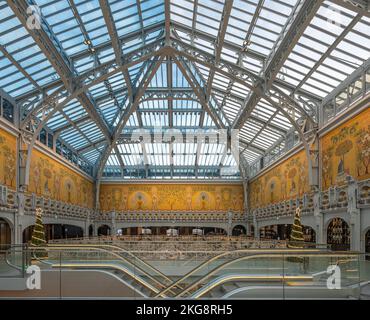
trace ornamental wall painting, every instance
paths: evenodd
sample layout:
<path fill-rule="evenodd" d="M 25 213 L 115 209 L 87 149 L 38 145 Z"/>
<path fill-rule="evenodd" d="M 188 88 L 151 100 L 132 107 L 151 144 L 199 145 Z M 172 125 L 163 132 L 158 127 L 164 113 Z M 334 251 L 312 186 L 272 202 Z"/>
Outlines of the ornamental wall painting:
<path fill-rule="evenodd" d="M 140 185 L 117 184 L 113 185 L 105 184 L 101 184 L 100 195 L 100 207 L 102 211 L 131 211 L 145 210 L 158 211 L 231 211 L 243 211 L 244 203 L 244 195 L 242 185 L 213 185 L 201 184 L 197 185 L 181 184 L 154 184 Z"/>
<path fill-rule="evenodd" d="M 28 188 L 28 192 L 33 193 L 43 197 L 91 208 L 93 207 L 93 183 L 65 166 L 36 150 L 34 150 L 32 154 L 30 170 L 30 183 Z"/>
<path fill-rule="evenodd" d="M 266 206 L 270 204 L 287 200 L 296 197 L 300 197 L 305 193 L 309 191 L 308 174 L 308 163 L 305 151 L 300 151 L 299 153 L 293 156 L 254 180 L 250 183 L 249 190 L 249 196 L 250 206 L 252 209 Z"/>
<path fill-rule="evenodd" d="M 16 159 L 16 138 L 13 136 L 0 129 L 0 184 L 5 185 L 10 188 L 14 190 L 16 189 L 16 168 L 17 164 Z"/>
<path fill-rule="evenodd" d="M 321 139 L 321 164 L 322 168 L 321 175 L 321 184 L 323 190 L 335 185 L 341 185 L 346 183 L 346 177 L 350 176 L 357 180 L 362 180 L 370 178 L 370 110 L 368 109 L 352 119 L 330 132 Z"/>

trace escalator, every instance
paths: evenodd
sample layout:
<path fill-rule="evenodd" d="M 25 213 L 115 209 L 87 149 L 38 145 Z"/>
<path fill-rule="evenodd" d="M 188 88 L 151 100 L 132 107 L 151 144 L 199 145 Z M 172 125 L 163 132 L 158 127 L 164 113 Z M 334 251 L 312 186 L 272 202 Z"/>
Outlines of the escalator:
<path fill-rule="evenodd" d="M 134 290 L 139 292 L 144 297 L 151 297 L 157 294 L 169 284 L 173 282 L 169 278 L 156 269 L 132 254 L 120 248 L 112 246 L 109 249 L 98 246 L 62 245 L 51 245 L 51 246 L 23 249 L 25 248 L 11 248 L 7 250 L 5 257 L 6 262 L 10 269 L 16 270 L 21 277 L 25 278 L 27 267 L 32 264 L 37 265 L 44 271 L 50 271 L 53 269 L 78 270 L 104 270 L 119 278 L 121 282 L 125 283 Z M 159 296 L 165 297 L 163 294 Z"/>
<path fill-rule="evenodd" d="M 260 256 L 261 253 L 273 255 L 273 257 L 278 257 L 278 254 L 288 254 L 286 253 L 297 254 L 303 251 L 302 250 L 282 249 L 278 250 L 274 249 L 242 249 L 219 254 L 204 262 L 189 272 L 162 291 L 155 297 L 160 297 L 160 295 L 165 294 L 171 296 L 169 291 L 176 291 L 176 293 L 173 297 L 187 296 L 188 292 L 187 288 L 190 286 L 194 287 L 198 287 L 207 284 L 198 280 L 211 276 L 212 275 L 223 267 L 228 265 L 229 263 L 233 263 L 246 258 L 247 257 L 255 257 Z M 304 252 L 309 253 L 319 253 L 320 249 L 305 249 Z"/>
<path fill-rule="evenodd" d="M 165 298 L 216 299 L 239 298 L 302 298 L 329 297 L 346 298 L 351 297 L 358 298 L 367 278 L 359 278 L 359 254 L 347 252 L 330 252 L 314 249 L 255 249 L 245 249 L 221 253 L 201 263 L 186 274 L 179 272 L 180 276 L 169 276 L 168 271 L 158 270 L 158 263 L 154 266 L 139 258 L 131 252 L 114 245 L 62 245 L 58 244 L 31 250 L 22 250 L 22 256 L 9 262 L 12 267 L 24 271 L 24 264 L 32 252 L 39 250 L 48 250 L 47 258 L 32 261 L 44 269 L 53 270 L 103 272 L 112 276 L 129 287 L 137 292 L 142 298 Z M 340 266 L 343 290 L 328 291 L 326 268 L 331 265 Z M 105 285 L 104 281 L 97 281 L 97 285 Z M 368 265 L 363 268 L 368 269 Z"/>
<path fill-rule="evenodd" d="M 146 275 L 150 275 L 156 278 L 165 286 L 171 285 L 173 281 L 159 270 L 132 253 L 118 246 L 113 245 L 99 244 L 85 244 L 87 245 L 81 244 L 49 244 L 47 247 L 57 249 L 63 248 L 86 249 L 102 249 L 118 255 L 123 258 L 126 262 L 130 263 L 134 267 L 141 271 Z"/>
<path fill-rule="evenodd" d="M 235 256 L 235 252 L 221 254 L 205 262 L 174 283 L 175 286 L 180 284 L 185 288 L 175 294 L 174 298 L 223 298 L 234 290 L 241 292 L 251 288 L 264 290 L 266 286 L 280 290 L 278 296 L 287 298 L 295 296 L 296 292 L 302 292 L 307 296 L 307 292 L 318 290 L 328 294 L 327 282 L 328 276 L 326 270 L 329 265 L 337 265 L 341 267 L 343 292 L 349 296 L 356 296 L 356 291 L 360 286 L 358 263 L 358 253 L 336 253 L 320 252 L 309 250 L 288 250 L 267 250 L 256 252 L 245 251 L 237 253 L 243 255 L 236 258 L 227 259 L 228 255 Z M 304 259 L 299 263 L 290 260 L 298 257 Z M 159 294 L 167 293 L 170 297 L 168 290 L 174 288 L 170 286 Z"/>
<path fill-rule="evenodd" d="M 77 269 L 104 269 L 116 275 L 126 283 L 143 293 L 145 297 L 152 297 L 160 293 L 160 297 L 167 297 L 159 292 L 173 281 L 158 270 L 129 252 L 119 247 L 107 245 L 98 245 L 94 246 L 88 245 L 51 245 L 47 247 L 48 252 L 60 253 L 59 255 L 49 256 L 48 260 L 52 262 L 52 268 Z"/>

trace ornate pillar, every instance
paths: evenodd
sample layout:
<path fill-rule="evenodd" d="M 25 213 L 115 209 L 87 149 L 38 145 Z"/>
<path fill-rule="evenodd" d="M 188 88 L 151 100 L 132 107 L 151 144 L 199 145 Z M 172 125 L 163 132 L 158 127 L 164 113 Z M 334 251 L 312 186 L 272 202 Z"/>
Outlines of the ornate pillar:
<path fill-rule="evenodd" d="M 19 175 L 18 177 L 19 189 L 23 191 L 27 190 L 28 185 L 27 176 L 27 164 L 28 152 L 30 140 L 33 137 L 27 132 L 23 131 L 19 138 L 19 152 L 18 150 L 19 160 L 18 164 L 19 166 Z"/>
<path fill-rule="evenodd" d="M 232 236 L 232 226 L 233 218 L 233 214 L 230 210 L 228 213 L 227 233 L 227 234 L 229 237 Z"/>
<path fill-rule="evenodd" d="M 15 215 L 14 218 L 14 244 L 22 244 L 23 240 L 23 232 L 22 221 L 24 216 L 25 210 L 25 199 L 24 188 L 20 188 L 20 191 L 17 192 L 18 211 Z"/>
<path fill-rule="evenodd" d="M 348 176 L 347 179 L 348 184 L 347 189 L 347 194 L 348 204 L 347 211 L 349 215 L 350 219 L 350 230 L 351 234 L 350 243 L 350 249 L 354 251 L 361 251 L 361 219 L 360 210 L 357 206 L 358 186 L 357 182 L 350 176 Z"/>
<path fill-rule="evenodd" d="M 321 244 L 326 243 L 325 239 L 324 220 L 324 216 L 322 212 L 320 210 L 320 204 L 321 194 L 319 188 L 315 187 L 312 188 L 312 189 L 314 193 L 313 195 L 314 215 L 316 230 L 316 242 Z"/>
<path fill-rule="evenodd" d="M 254 233 L 254 238 L 258 240 L 260 240 L 260 230 L 259 225 L 256 218 L 255 213 L 253 216 Z"/>
<path fill-rule="evenodd" d="M 246 235 L 249 236 L 250 236 L 249 216 L 250 211 L 249 209 L 248 190 L 248 181 L 247 179 L 243 179 L 243 183 L 244 201 L 244 219 L 246 226 Z"/>
<path fill-rule="evenodd" d="M 111 227 L 112 225 L 111 231 L 111 235 L 114 236 L 116 235 L 116 214 L 114 210 L 111 214 Z"/>

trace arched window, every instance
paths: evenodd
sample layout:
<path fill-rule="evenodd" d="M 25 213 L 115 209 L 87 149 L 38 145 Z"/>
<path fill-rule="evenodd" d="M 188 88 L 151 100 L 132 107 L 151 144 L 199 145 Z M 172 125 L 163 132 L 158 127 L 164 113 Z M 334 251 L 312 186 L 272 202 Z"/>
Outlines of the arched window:
<path fill-rule="evenodd" d="M 331 245 L 332 250 L 349 250 L 350 248 L 350 230 L 348 225 L 343 219 L 339 218 L 335 218 L 333 219 L 332 219 L 328 226 L 327 231 L 327 243 Z"/>

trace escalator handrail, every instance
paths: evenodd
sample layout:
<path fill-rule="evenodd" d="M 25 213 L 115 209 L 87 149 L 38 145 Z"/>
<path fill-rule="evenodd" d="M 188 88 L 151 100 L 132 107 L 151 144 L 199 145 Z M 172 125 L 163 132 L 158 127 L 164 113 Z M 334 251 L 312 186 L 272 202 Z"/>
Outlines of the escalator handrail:
<path fill-rule="evenodd" d="M 281 282 L 292 280 L 302 280 L 306 281 L 314 279 L 312 276 L 291 276 L 277 275 L 273 276 L 255 275 L 254 276 L 241 274 L 225 274 L 227 275 L 222 275 L 214 279 L 206 285 L 201 288 L 190 297 L 195 299 L 200 297 L 219 285 L 220 285 L 226 282 L 239 280 L 244 281 L 256 281 L 260 280 L 271 281 L 283 281 Z"/>
<path fill-rule="evenodd" d="M 193 288 L 199 284 L 203 282 L 208 278 L 220 270 L 232 264 L 240 261 L 263 257 L 272 257 L 277 255 L 278 254 L 269 253 L 271 254 L 260 253 L 262 254 L 258 254 L 250 255 L 234 259 L 230 261 L 228 261 L 215 268 L 211 271 L 201 278 L 197 280 L 186 288 L 183 291 L 176 295 L 176 297 L 179 297 Z M 321 253 L 318 255 L 324 255 L 337 257 L 344 256 L 342 257 L 347 257 L 351 254 L 342 253 L 336 254 L 338 253 L 327 253 L 325 254 Z M 297 257 L 297 254 L 289 253 L 285 253 L 284 252 L 283 257 Z M 317 256 L 317 254 L 309 254 L 300 252 L 298 256 Z M 352 253 L 353 256 L 356 253 Z"/>
<path fill-rule="evenodd" d="M 57 267 L 64 268 L 75 267 L 82 268 L 86 267 L 91 268 L 110 268 L 119 270 L 128 275 L 136 281 L 155 293 L 159 293 L 159 290 L 149 284 L 143 279 L 139 276 L 133 273 L 132 271 L 125 267 L 111 263 L 59 263 L 57 264 L 53 264 L 52 267 L 57 268 Z"/>
<path fill-rule="evenodd" d="M 5 251 L 5 260 L 6 264 L 15 269 L 19 271 L 22 271 L 23 273 L 24 269 L 22 265 L 22 267 L 17 266 L 10 262 L 8 257 L 9 257 L 11 249 L 13 248 L 11 247 L 6 250 Z"/>
<path fill-rule="evenodd" d="M 70 245 L 65 245 L 68 246 L 78 246 L 85 247 L 83 246 L 90 247 L 105 247 L 117 249 L 121 252 L 127 253 L 129 255 L 133 257 L 135 261 L 138 261 L 143 264 L 150 269 L 161 276 L 163 278 L 171 283 L 174 282 L 159 270 L 149 264 L 129 251 L 128 251 L 121 247 L 115 245 L 99 244 L 88 245 L 86 244 L 72 244 Z M 64 244 L 49 244 L 49 246 L 64 246 Z"/>
<path fill-rule="evenodd" d="M 231 254 L 246 253 L 256 252 L 267 251 L 283 253 L 286 252 L 302 252 L 302 248 L 301 250 L 289 249 L 263 249 L 257 248 L 255 249 L 243 249 L 223 252 L 205 261 L 195 268 L 190 271 L 182 277 L 160 292 L 161 293 L 165 293 L 167 292 L 174 287 L 180 285 L 180 283 L 204 267 L 208 266 L 210 262 L 212 262 L 216 260 L 224 257 Z M 303 249 L 304 251 L 311 252 L 318 252 L 318 250 L 316 249 Z"/>
<path fill-rule="evenodd" d="M 61 249 L 59 248 L 66 249 L 78 249 L 85 250 L 83 249 L 97 250 L 111 254 L 121 260 L 127 263 L 133 267 L 135 269 L 137 269 L 144 273 L 143 274 L 156 283 L 161 287 L 164 287 L 165 285 L 156 279 L 154 278 L 145 271 L 138 267 L 128 260 L 120 255 L 119 255 L 112 251 L 107 250 L 103 248 L 95 247 L 80 246 L 72 245 L 73 246 L 65 245 L 60 246 L 58 245 L 54 245 L 49 247 L 55 249 Z"/>

